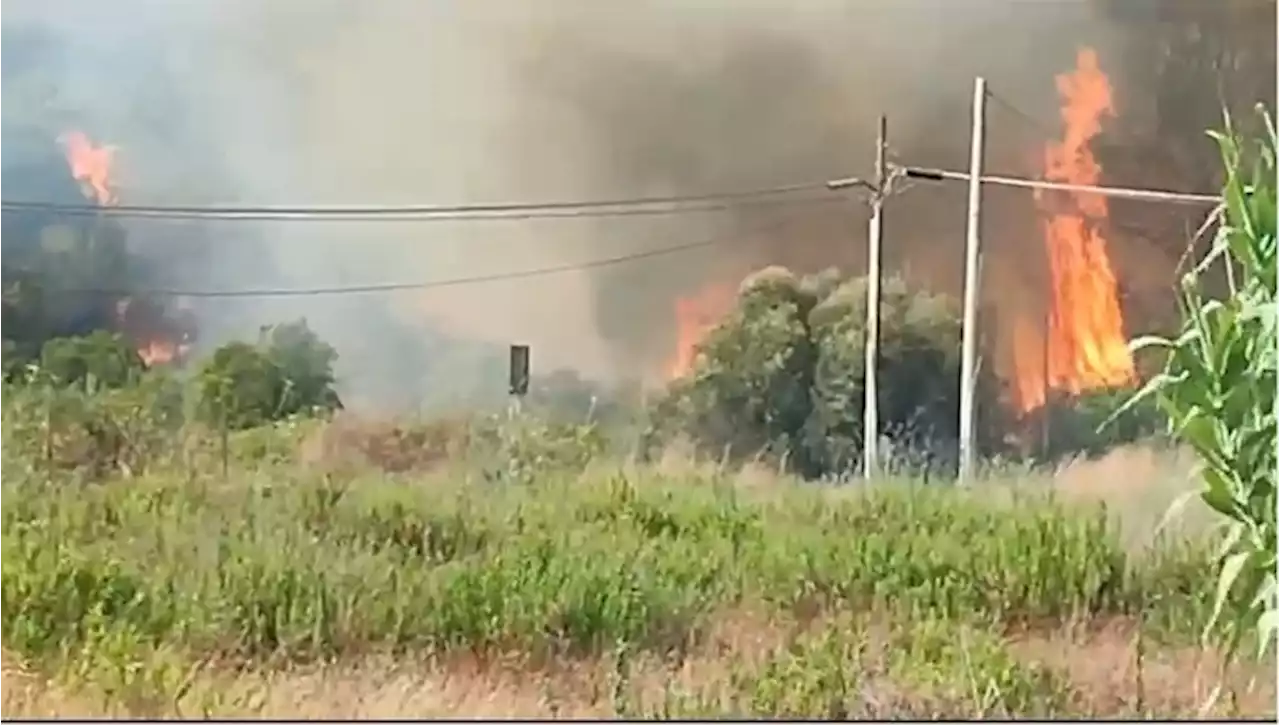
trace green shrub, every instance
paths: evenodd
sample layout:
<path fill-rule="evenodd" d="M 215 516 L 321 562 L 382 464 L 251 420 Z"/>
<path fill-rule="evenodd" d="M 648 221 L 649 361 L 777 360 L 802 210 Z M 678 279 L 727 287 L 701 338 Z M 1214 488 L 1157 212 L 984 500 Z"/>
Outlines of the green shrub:
<path fill-rule="evenodd" d="M 100 330 L 83 337 L 55 338 L 48 341 L 42 347 L 39 364 L 41 376 L 54 384 L 118 388 L 137 381 L 145 368 L 143 362 L 134 348 L 123 336 Z"/>
<path fill-rule="evenodd" d="M 866 282 L 861 277 L 842 281 L 834 271 L 801 279 L 784 269 L 770 267 L 743 282 L 737 309 L 704 340 L 692 376 L 675 383 L 654 409 L 650 443 L 660 443 L 683 434 L 709 454 L 738 461 L 763 455 L 808 476 L 841 475 L 855 468 L 861 455 Z M 883 294 L 879 404 L 881 436 L 893 442 L 901 460 L 912 466 L 950 465 L 958 434 L 959 320 L 954 304 L 942 296 L 910 291 L 900 278 L 885 282 Z M 985 417 L 981 444 L 989 453 L 999 450 L 1002 417 L 995 412 Z M 986 371 L 980 381 L 981 395 L 995 402 L 999 383 Z"/>
<path fill-rule="evenodd" d="M 669 479 L 616 469 L 587 476 L 544 474 L 530 485 L 475 485 L 444 476 L 402 479 L 379 472 L 340 484 L 327 475 L 252 461 L 225 482 L 153 474 L 122 485 L 84 487 L 70 477 L 14 473 L 8 455 L 4 477 L 2 631 L 5 647 L 31 662 L 51 662 L 99 637 L 129 637 L 140 652 L 163 645 L 199 657 L 316 659 L 380 649 L 605 652 L 620 642 L 662 653 L 696 642 L 714 614 L 748 601 L 766 613 L 875 610 L 898 621 L 943 620 L 1004 630 L 1025 623 L 1067 623 L 1083 617 L 1119 618 L 1143 609 L 1152 632 L 1195 636 L 1209 600 L 1194 586 L 1210 564 L 1200 547 L 1167 547 L 1135 556 L 1101 513 L 1083 512 L 1035 496 L 1001 505 L 989 491 L 885 486 L 850 496 L 812 487 L 789 487 L 777 497 L 757 502 L 705 475 Z"/>
<path fill-rule="evenodd" d="M 257 426 L 280 417 L 284 383 L 282 372 L 263 351 L 248 343 L 232 342 L 220 347 L 201 365 L 197 375 L 199 390 L 199 410 L 202 418 L 211 424 L 239 430 Z"/>
<path fill-rule="evenodd" d="M 334 388 L 333 364 L 338 356 L 333 348 L 319 339 L 306 325 L 305 321 L 264 328 L 258 346 L 242 342 L 232 342 L 220 347 L 200 366 L 197 376 L 199 395 L 198 408 L 203 419 L 211 424 L 234 430 L 246 429 L 302 412 L 327 411 L 342 407 Z"/>
<path fill-rule="evenodd" d="M 37 368 L 30 377 L 34 381 L 5 384 L 4 429 L 5 454 L 18 462 L 46 470 L 69 469 L 95 480 L 113 474 L 140 475 L 181 447 L 177 433 L 184 419 L 184 397 L 182 384 L 166 371 L 145 371 L 128 386 L 109 388 L 81 385 L 71 386 L 59 384 Z"/>
<path fill-rule="evenodd" d="M 804 454 L 803 437 L 805 422 L 812 410 L 810 390 L 815 358 L 806 319 L 817 300 L 814 294 L 783 268 L 768 268 L 743 282 L 738 308 L 700 344 L 698 361 L 690 378 L 675 385 L 660 411 L 667 418 L 659 422 L 691 435 L 706 451 L 740 460 L 764 454 L 779 458 Z M 797 467 L 804 471 L 806 461 L 795 460 Z"/>
<path fill-rule="evenodd" d="M 1065 712 L 1070 693 L 1065 677 L 1044 667 L 1028 666 L 1013 655 L 1002 640 L 989 631 L 950 621 L 927 619 L 875 626 L 863 617 L 840 616 L 814 633 L 801 634 L 787 649 L 773 652 L 761 666 L 735 674 L 729 705 L 735 713 L 760 718 L 848 720 L 853 719 L 930 719 L 940 717 L 971 719 L 1038 715 L 1042 717 Z M 696 700 L 689 716 L 725 708 L 697 707 Z"/>
<path fill-rule="evenodd" d="M 1134 406 L 1126 405 L 1136 389 L 1127 387 L 1091 391 L 1075 396 L 1052 396 L 1042 408 L 1034 412 L 1027 421 L 1029 428 L 1047 428 L 1048 435 L 1040 437 L 1032 447 L 1032 456 L 1036 461 L 1050 463 L 1074 456 L 1098 457 L 1119 445 L 1162 439 L 1168 431 L 1168 418 L 1154 401 L 1146 401 Z"/>
<path fill-rule="evenodd" d="M 591 423 L 569 423 L 541 420 L 531 415 L 510 418 L 494 417 L 474 427 L 468 455 L 477 460 L 495 462 L 484 469 L 483 474 L 488 480 L 533 484 L 540 476 L 582 472 L 595 460 L 604 454 L 608 443 L 600 427 Z"/>
<path fill-rule="evenodd" d="M 262 344 L 266 355 L 278 370 L 283 385 L 277 407 L 278 415 L 283 416 L 314 410 L 333 410 L 342 406 L 333 387 L 335 383 L 334 365 L 338 357 L 336 350 L 317 336 L 307 325 L 305 319 L 269 327 L 264 332 Z"/>

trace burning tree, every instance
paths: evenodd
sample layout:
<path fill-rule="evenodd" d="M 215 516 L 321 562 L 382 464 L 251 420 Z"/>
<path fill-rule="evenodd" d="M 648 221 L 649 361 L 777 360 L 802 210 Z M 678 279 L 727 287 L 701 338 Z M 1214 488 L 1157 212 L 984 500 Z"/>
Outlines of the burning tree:
<path fill-rule="evenodd" d="M 1107 237 L 1109 213 L 1107 198 L 1094 194 L 1073 194 L 1070 206 L 1038 190 L 1036 200 L 1044 215 L 1043 232 L 1049 272 L 1048 329 L 1038 336 L 1036 320 L 1025 317 L 1014 318 L 1015 397 L 1018 408 L 1024 413 L 1044 406 L 1052 390 L 1077 396 L 1086 391 L 1126 386 L 1134 381 L 1134 363 L 1128 350 L 1116 276 L 1109 254 Z M 1058 76 L 1057 83 L 1062 102 L 1063 139 L 1044 148 L 1043 170 L 1046 179 L 1078 185 L 1097 185 L 1103 172 L 1089 144 L 1101 133 L 1103 116 L 1114 113 L 1111 84 L 1101 69 L 1095 50 L 1081 49 L 1075 71 Z"/>
<path fill-rule="evenodd" d="M 1243 126 L 1239 129 L 1246 134 L 1265 134 L 1252 110 L 1257 102 L 1276 110 L 1276 0 L 1222 0 L 1215 2 L 1168 2 L 1161 0 L 1091 0 L 1098 12 L 1124 30 L 1124 43 L 1103 59 L 1111 68 L 1122 107 L 1091 146 L 1103 170 L 1103 184 L 1209 193 L 1222 187 L 1223 171 L 1216 147 L 1205 137 L 1205 129 L 1222 127 L 1224 109 Z M 1131 294 L 1122 300 L 1127 316 L 1144 322 L 1141 332 L 1176 329 L 1181 318 L 1173 294 L 1180 276 L 1208 247 L 1206 234 L 1187 255 L 1188 242 L 1203 221 L 1203 208 L 1116 202 L 1110 215 L 1112 229 L 1136 250 L 1115 260 L 1120 277 L 1148 280 L 1143 284 L 1158 289 L 1159 294 Z M 1226 278 L 1216 271 L 1203 281 L 1216 291 L 1226 291 Z"/>
<path fill-rule="evenodd" d="M 840 475 L 854 469 L 861 452 L 865 279 L 844 279 L 834 270 L 802 278 L 777 267 L 760 271 L 743 282 L 734 308 L 697 346 L 690 373 L 675 381 L 654 412 L 650 441 L 656 444 L 684 435 L 709 455 L 746 461 L 763 455 L 807 476 Z M 959 319 L 955 305 L 948 298 L 909 290 L 901 279 L 891 279 L 883 289 L 881 433 L 898 445 L 898 460 L 912 466 L 944 466 L 953 458 L 958 426 Z M 988 453 L 1000 450 L 1003 424 L 997 405 L 1000 384 L 985 370 L 981 382 L 984 398 L 992 403 L 984 417 L 983 444 Z"/>
<path fill-rule="evenodd" d="M 116 332 L 129 340 L 147 367 L 180 360 L 195 335 L 195 325 L 190 313 L 174 314 L 156 300 L 135 298 L 122 291 L 142 285 L 151 272 L 143 260 L 129 250 L 125 228 L 116 220 L 103 217 L 60 215 L 54 212 L 24 210 L 4 214 L 3 311 L 6 369 L 21 361 L 36 359 L 47 342 L 58 338 L 86 336 L 96 331 Z M 75 204 L 84 202 L 80 194 L 101 205 L 114 204 L 118 196 L 111 177 L 112 147 L 95 145 L 84 133 L 73 131 L 61 135 L 55 143 L 40 144 L 28 138 L 18 139 L 47 150 L 30 154 L 3 168 L 6 187 L 36 191 L 40 201 Z M 60 146 L 64 159 L 52 152 Z"/>
<path fill-rule="evenodd" d="M 1221 166 L 1204 129 L 1219 125 L 1224 110 L 1234 117 L 1257 102 L 1275 108 L 1275 3 L 1270 0 L 1247 0 L 1213 3 L 1149 3 L 1127 0 L 1094 0 L 1101 14 L 1137 30 L 1109 60 L 1117 75 L 1110 78 L 1096 52 L 1081 48 L 1075 69 L 1058 77 L 1063 137 L 1044 148 L 1039 173 L 1051 180 L 1081 185 L 1104 184 L 1204 192 L 1221 185 Z M 1124 344 L 1128 334 L 1169 329 L 1177 322 L 1176 279 L 1205 248 L 1187 248 L 1194 230 L 1202 224 L 1204 208 L 1171 209 L 1162 205 L 1113 203 L 1098 195 L 1038 193 L 1036 199 L 1041 216 L 1049 284 L 1042 320 L 1023 314 L 1013 322 L 1013 389 L 1016 408 L 1043 425 L 1042 453 L 1071 447 L 1085 439 L 1092 450 L 1100 441 L 1093 428 L 1139 380 L 1145 359 L 1136 361 Z M 1164 416 L 1149 407 L 1129 411 L 1124 429 L 1136 437 L 1164 428 Z M 1225 280 L 1217 269 L 1205 282 L 1220 289 Z M 1121 291 L 1120 279 L 1127 280 L 1130 294 Z"/>
<path fill-rule="evenodd" d="M 3 222 L 3 331 L 6 371 L 38 358 L 47 340 L 86 336 L 100 330 L 121 336 L 138 351 L 145 363 L 153 366 L 179 357 L 196 332 L 190 315 L 174 315 L 168 305 L 153 299 L 133 299 L 124 292 L 153 284 L 158 270 L 150 257 L 130 248 L 129 231 L 116 219 L 104 216 L 63 214 L 52 210 L 4 211 Z M 17 23 L 3 27 L 4 150 L 3 179 L 6 199 L 78 205 L 88 202 L 105 207 L 119 199 L 115 163 L 124 151 L 99 141 L 79 128 L 85 119 L 58 91 L 56 80 L 69 53 L 65 39 L 38 26 Z"/>

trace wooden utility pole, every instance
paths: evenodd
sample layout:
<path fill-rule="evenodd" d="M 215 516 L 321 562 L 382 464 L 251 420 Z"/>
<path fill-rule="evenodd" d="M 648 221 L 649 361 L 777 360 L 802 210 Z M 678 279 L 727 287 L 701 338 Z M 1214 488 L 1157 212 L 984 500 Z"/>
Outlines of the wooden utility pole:
<path fill-rule="evenodd" d="M 961 377 L 960 382 L 959 421 L 960 453 L 959 478 L 961 483 L 968 483 L 972 478 L 975 460 L 974 422 L 977 375 L 977 315 L 981 258 L 980 245 L 982 175 L 985 149 L 985 113 L 987 93 L 985 78 L 975 78 L 974 87 L 970 168 L 968 178 L 968 202 L 964 278 Z"/>
<path fill-rule="evenodd" d="M 881 260 L 883 232 L 883 207 L 888 186 L 887 151 L 887 119 L 883 115 L 879 118 L 876 154 L 874 187 L 871 199 L 872 213 L 869 226 L 866 316 L 864 352 L 864 377 L 863 452 L 864 476 L 869 482 L 879 470 L 878 457 L 879 426 L 878 421 L 878 387 L 877 376 L 880 310 Z"/>

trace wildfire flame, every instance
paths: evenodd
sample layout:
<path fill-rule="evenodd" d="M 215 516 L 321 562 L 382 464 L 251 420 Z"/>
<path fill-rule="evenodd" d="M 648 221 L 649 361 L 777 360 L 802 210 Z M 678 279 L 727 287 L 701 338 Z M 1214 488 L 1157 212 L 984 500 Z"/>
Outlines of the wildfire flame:
<path fill-rule="evenodd" d="M 117 202 L 111 175 L 116 148 L 112 146 L 95 146 L 85 133 L 73 130 L 63 134 L 59 140 L 64 149 L 73 177 L 83 185 L 86 195 L 102 206 L 110 206 Z"/>
<path fill-rule="evenodd" d="M 146 304 L 134 305 L 130 297 L 116 301 L 115 312 L 116 324 L 121 331 L 137 342 L 137 352 L 147 367 L 171 363 L 184 355 L 188 346 L 180 341 L 182 336 L 167 334 L 163 311 Z M 73 129 L 61 135 L 58 140 L 65 152 L 72 176 L 81 184 L 84 194 L 101 206 L 112 206 L 118 201 L 114 188 L 112 168 L 116 146 L 95 145 L 86 133 Z"/>
<path fill-rule="evenodd" d="M 117 328 L 131 339 L 137 341 L 136 350 L 143 363 L 148 367 L 167 364 L 177 361 L 185 355 L 189 346 L 182 341 L 181 333 L 168 324 L 161 309 L 145 301 L 136 305 L 132 298 L 124 298 L 116 301 L 115 316 Z"/>
<path fill-rule="evenodd" d="M 149 367 L 171 363 L 179 357 L 179 346 L 167 340 L 155 339 L 144 342 L 138 347 L 137 351 L 144 364 Z"/>
<path fill-rule="evenodd" d="M 676 338 L 675 353 L 667 365 L 668 379 L 678 379 L 686 376 L 692 371 L 697 355 L 697 347 L 711 330 L 728 314 L 734 305 L 735 291 L 731 286 L 714 284 L 703 288 L 693 295 L 676 298 L 675 306 Z"/>
<path fill-rule="evenodd" d="M 1049 390 L 1078 394 L 1088 390 L 1122 385 L 1135 379 L 1134 362 L 1127 346 L 1116 278 L 1108 255 L 1105 231 L 1109 210 L 1105 197 L 1095 194 L 1071 194 L 1072 205 L 1064 208 L 1061 197 L 1037 192 L 1035 201 L 1047 218 L 1043 226 L 1051 276 L 1047 338 L 1035 333 L 1039 325 L 1025 318 L 1018 320 L 1014 330 L 1015 391 L 1019 407 L 1025 412 L 1044 405 Z M 1100 182 L 1102 169 L 1090 149 L 1090 141 L 1100 133 L 1102 116 L 1113 115 L 1112 89 L 1093 48 L 1080 49 L 1075 70 L 1057 77 L 1057 90 L 1063 102 L 1061 113 L 1065 129 L 1063 141 L 1049 144 L 1043 153 L 1044 176 L 1049 180 L 1089 186 Z"/>

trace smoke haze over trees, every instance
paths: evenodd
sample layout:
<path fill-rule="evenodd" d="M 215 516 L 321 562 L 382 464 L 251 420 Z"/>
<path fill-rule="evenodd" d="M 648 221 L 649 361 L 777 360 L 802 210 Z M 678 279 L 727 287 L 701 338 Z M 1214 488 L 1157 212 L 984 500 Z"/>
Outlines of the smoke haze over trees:
<path fill-rule="evenodd" d="M 1218 124 L 1220 99 L 1237 109 L 1275 100 L 1275 2 L 1098 0 L 1089 3 L 908 0 L 901 2 L 726 3 L 695 7 L 670 1 L 602 5 L 584 0 L 531 3 L 389 0 L 376 3 L 123 0 L 111 3 L 10 0 L 4 15 L 4 198 L 81 202 L 55 139 L 72 127 L 118 149 L 116 170 L 121 200 L 134 204 L 470 203 L 695 193 L 868 173 L 876 116 L 887 113 L 895 154 L 902 162 L 956 168 L 966 165 L 971 78 L 984 74 L 999 93 L 1051 127 L 1042 131 L 993 109 L 991 172 L 1024 174 L 1058 120 L 1053 74 L 1070 67 L 1078 45 L 1093 45 L 1116 85 L 1117 114 L 1097 144 L 1108 182 L 1202 191 L 1215 189 L 1216 162 L 1202 130 Z M 673 299 L 712 283 L 729 284 L 770 263 L 808 272 L 836 264 L 855 274 L 863 264 L 865 213 L 855 206 L 636 218 L 460 223 L 93 222 L 107 258 L 68 267 L 59 283 L 217 288 L 290 287 L 417 281 L 573 263 L 717 237 L 732 240 L 715 248 L 628 265 L 518 281 L 399 295 L 215 300 L 193 304 L 202 346 L 252 334 L 262 324 L 303 317 L 340 352 L 337 373 L 347 403 L 502 396 L 501 345 L 527 341 L 539 367 L 570 367 L 604 380 L 652 376 L 673 351 Z M 921 188 L 890 202 L 886 263 L 914 284 L 953 295 L 959 291 L 964 195 L 958 188 Z M 1168 283 L 1186 240 L 1186 215 L 1117 204 L 1114 240 L 1128 318 L 1155 325 L 1168 313 Z M 1042 261 L 1026 197 L 992 193 L 988 215 L 989 305 L 1015 299 Z M 6 296 L 11 267 L 55 226 L 49 217 L 4 215 Z M 67 301 L 58 334 L 104 324 L 91 304 Z"/>

